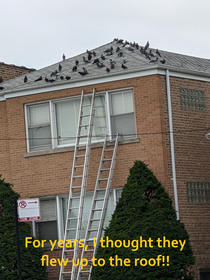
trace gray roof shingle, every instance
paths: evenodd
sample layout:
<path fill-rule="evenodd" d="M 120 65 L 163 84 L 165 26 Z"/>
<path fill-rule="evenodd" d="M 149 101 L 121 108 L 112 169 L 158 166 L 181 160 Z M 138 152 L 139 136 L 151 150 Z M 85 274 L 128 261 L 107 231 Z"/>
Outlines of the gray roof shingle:
<path fill-rule="evenodd" d="M 88 56 L 87 52 L 54 64 L 27 74 L 28 81 L 24 84 L 24 79 L 25 75 L 3 83 L 0 86 L 4 88 L 4 89 L 0 91 L 0 96 L 5 92 L 20 89 L 33 88 L 38 86 L 42 86 L 60 84 L 67 81 L 65 76 L 69 76 L 72 78 L 67 82 L 75 81 L 87 78 L 89 79 L 103 76 L 116 75 L 133 71 L 139 71 L 153 67 L 154 68 L 163 68 L 161 67 L 185 71 L 193 71 L 199 74 L 210 74 L 210 59 L 205 59 L 159 50 L 161 57 L 157 55 L 155 50 L 150 48 L 146 50 L 148 55 L 150 51 L 156 56 L 154 57 L 150 56 L 150 61 L 147 55 L 141 53 L 140 48 L 133 46 L 134 51 L 130 51 L 127 47 L 115 40 L 107 44 L 94 49 L 96 56 L 93 56 L 89 63 L 85 63 L 83 60 L 83 55 L 87 61 L 88 60 Z M 116 52 L 118 46 L 126 60 L 125 66 L 126 64 L 127 69 L 122 69 L 123 57 L 119 57 L 119 52 Z M 51 73 L 57 70 L 58 71 L 59 64 L 63 67 L 56 79 L 55 76 L 51 78 Z M 98 58 L 106 67 L 99 68 L 93 61 Z M 76 60 L 80 61 L 76 72 L 73 72 L 72 69 Z M 82 71 L 84 66 L 89 74 L 82 76 L 77 72 Z M 113 54 L 109 55 L 105 51 L 112 46 L 113 50 Z M 110 68 L 110 59 L 116 62 L 114 69 Z M 56 80 L 52 83 L 46 82 L 44 78 Z M 36 82 L 34 81 L 42 75 L 42 80 Z M 158 57 L 158 62 L 150 62 L 153 60 Z M 105 60 L 100 59 L 102 54 L 105 56 Z M 160 63 L 165 58 L 165 64 Z M 107 73 L 106 68 L 110 69 L 109 73 Z M 63 76 L 63 80 L 61 80 L 61 76 Z"/>

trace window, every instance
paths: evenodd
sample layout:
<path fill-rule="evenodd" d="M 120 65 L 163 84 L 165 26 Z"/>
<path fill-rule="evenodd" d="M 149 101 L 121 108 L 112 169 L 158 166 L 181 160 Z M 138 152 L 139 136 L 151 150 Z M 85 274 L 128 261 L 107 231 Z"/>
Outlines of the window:
<path fill-rule="evenodd" d="M 37 238 L 41 240 L 46 240 L 46 244 L 50 246 L 49 240 L 56 240 L 58 239 L 57 220 L 56 200 L 55 198 L 50 198 L 48 199 L 41 199 L 40 202 L 40 206 L 41 218 L 38 223 L 37 221 L 35 224 L 35 233 Z"/>
<path fill-rule="evenodd" d="M 190 203 L 205 204 L 210 203 L 210 183 L 204 182 L 188 182 L 186 183 L 187 189 L 187 194 L 188 202 Z"/>
<path fill-rule="evenodd" d="M 184 88 L 180 88 L 180 98 L 181 108 L 185 109 L 194 110 L 205 111 L 205 95 L 204 91 L 192 89 Z"/>
<path fill-rule="evenodd" d="M 45 245 L 48 246 L 50 245 L 49 240 L 58 240 L 63 238 L 66 218 L 68 199 L 67 195 L 59 196 L 48 198 L 40 199 L 41 220 L 34 222 L 34 234 L 38 239 L 43 240 L 47 240 Z M 110 191 L 110 194 L 105 219 L 104 227 L 105 229 L 108 225 L 115 208 L 116 202 L 118 202 L 122 189 L 115 189 Z M 84 239 L 92 201 L 93 196 L 93 192 L 86 192 L 84 203 L 82 223 L 82 229 L 80 238 Z M 75 235 L 75 231 L 70 231 L 68 239 L 74 239 Z M 76 223 L 73 219 L 68 227 L 75 228 Z M 73 200 L 73 207 L 75 207 L 77 203 L 79 203 L 78 199 Z M 77 211 L 72 213 L 77 217 Z M 76 211 L 75 209 L 71 211 Z M 97 206 L 100 207 L 100 205 Z"/>
<path fill-rule="evenodd" d="M 74 146 L 78 122 L 78 117 L 80 102 L 80 97 L 78 96 L 73 98 L 63 99 L 41 103 L 31 104 L 26 105 L 26 131 L 28 151 L 40 150 L 70 146 Z M 133 94 L 132 90 L 122 90 L 124 91 L 109 92 L 97 94 L 94 105 L 95 113 L 93 129 L 93 137 L 92 142 L 102 141 L 106 134 L 111 135 L 110 138 L 114 138 L 118 133 L 123 136 L 136 134 L 135 124 L 134 107 Z M 89 105 L 91 99 L 90 95 L 86 95 L 84 102 Z M 83 118 L 83 125 L 88 125 L 88 118 Z M 85 136 L 87 127 L 83 127 L 81 133 Z M 85 108 L 84 106 L 83 114 L 85 114 Z M 85 137 L 83 141 L 86 141 Z"/>

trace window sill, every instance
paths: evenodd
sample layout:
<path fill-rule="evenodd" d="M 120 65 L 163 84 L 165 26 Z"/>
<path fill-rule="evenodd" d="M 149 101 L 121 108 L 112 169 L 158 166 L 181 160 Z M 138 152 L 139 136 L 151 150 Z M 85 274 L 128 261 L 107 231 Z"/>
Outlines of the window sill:
<path fill-rule="evenodd" d="M 69 147 L 65 147 L 52 149 L 35 151 L 26 153 L 22 155 L 25 157 L 25 158 L 35 156 L 39 156 L 52 154 L 61 153 L 65 152 L 74 151 L 75 147 L 73 146 Z M 140 140 L 139 138 L 133 137 L 125 137 L 127 138 L 119 139 L 119 145 L 124 144 L 138 143 Z M 104 142 L 103 141 L 101 142 L 91 144 L 91 148 L 95 148 L 102 147 Z M 85 149 L 85 145 L 83 145 L 78 149 L 82 150 Z M 113 140 L 107 145 L 112 145 L 113 141 Z"/>

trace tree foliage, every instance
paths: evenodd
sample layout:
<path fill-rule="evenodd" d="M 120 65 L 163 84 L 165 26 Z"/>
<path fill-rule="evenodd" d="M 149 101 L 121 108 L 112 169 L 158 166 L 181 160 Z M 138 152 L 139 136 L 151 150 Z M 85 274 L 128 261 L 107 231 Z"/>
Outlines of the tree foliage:
<path fill-rule="evenodd" d="M 15 280 L 19 279 L 17 259 L 16 232 L 15 226 L 14 209 L 14 199 L 18 199 L 20 195 L 12 190 L 11 185 L 0 178 L 0 279 L 5 280 Z M 32 245 L 25 248 L 25 237 L 31 237 L 31 228 L 29 224 L 22 222 L 18 222 L 19 229 L 20 251 L 21 257 L 22 279 L 25 280 L 43 280 L 47 279 L 46 267 L 41 266 L 41 258 L 43 253 L 43 249 L 39 248 L 34 248 Z"/>
<path fill-rule="evenodd" d="M 126 245 L 128 240 L 139 240 L 141 235 L 144 240 L 153 240 L 151 249 L 148 244 L 146 248 L 143 242 L 142 247 L 135 251 L 133 247 L 125 248 L 123 246 L 119 248 L 113 247 L 105 247 L 99 246 L 96 256 L 97 259 L 102 258 L 106 261 L 104 266 L 93 266 L 91 280 L 121 280 L 125 279 L 140 280 L 152 280 L 156 279 L 163 280 L 177 280 L 179 279 L 192 280 L 193 276 L 189 269 L 195 262 L 191 248 L 188 234 L 184 227 L 184 224 L 177 220 L 175 211 L 172 205 L 172 200 L 147 165 L 140 161 L 136 161 L 130 170 L 130 174 L 123 189 L 121 197 L 117 205 L 109 225 L 105 231 L 104 239 L 109 238 L 109 240 L 126 240 Z M 166 261 L 154 266 L 147 265 L 142 267 L 139 262 L 135 267 L 135 259 L 140 259 L 144 258 L 148 260 L 152 258 L 156 260 L 158 255 L 165 256 L 169 256 L 169 267 Z M 173 248 L 170 242 L 170 247 L 160 248 L 161 243 L 157 244 L 158 237 L 162 240 L 164 236 L 168 240 L 186 240 L 186 243 L 182 251 L 180 251 L 180 244 L 177 248 Z M 123 260 L 127 258 L 130 259 L 130 266 L 120 265 L 120 261 L 117 266 L 110 266 L 109 256 L 115 257 L 116 255 Z M 103 246 L 107 245 L 104 242 Z"/>

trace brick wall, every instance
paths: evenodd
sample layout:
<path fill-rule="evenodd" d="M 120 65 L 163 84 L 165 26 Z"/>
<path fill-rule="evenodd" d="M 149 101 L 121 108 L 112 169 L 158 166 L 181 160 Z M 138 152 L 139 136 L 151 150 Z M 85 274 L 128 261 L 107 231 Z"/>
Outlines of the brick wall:
<path fill-rule="evenodd" d="M 52 92 L 8 99 L 0 104 L 0 122 L 5 129 L 4 137 L 11 140 L 5 141 L 1 140 L 0 159 L 0 169 L 2 174 L 10 183 L 14 184 L 14 190 L 20 193 L 22 198 L 68 193 L 73 156 L 73 152 L 67 152 L 23 158 L 26 151 L 24 109 L 24 104 L 32 102 L 54 99 L 76 95 L 80 95 L 82 88 L 87 93 L 91 93 L 94 86 L 96 88 L 96 92 L 122 88 L 133 87 L 134 95 L 137 133 L 140 140 L 139 143 L 134 143 L 119 145 L 117 155 L 118 155 L 112 187 L 122 187 L 125 183 L 134 160 L 142 160 L 146 162 L 169 193 L 173 197 L 173 187 L 172 182 L 169 134 L 164 132 L 169 131 L 168 122 L 166 84 L 164 76 L 156 75 L 95 85 L 79 88 L 60 90 Z M 195 272 L 200 267 L 210 267 L 209 239 L 210 234 L 209 230 L 210 226 L 208 216 L 210 205 L 194 205 L 187 203 L 186 190 L 186 181 L 209 181 L 209 148 L 210 142 L 205 139 L 205 132 L 192 132 L 174 133 L 178 192 L 181 221 L 185 223 L 190 236 L 197 262 Z M 176 78 L 171 78 L 172 107 L 174 122 L 174 130 L 179 130 L 207 128 L 209 121 L 209 93 L 210 87 L 208 83 Z M 206 97 L 206 112 L 184 110 L 180 108 L 179 86 L 204 90 Z M 91 150 L 87 189 L 91 190 L 94 186 L 100 159 L 101 148 L 95 148 Z M 58 267 L 53 267 L 48 277 L 55 278 L 58 274 Z M 55 255 L 60 254 L 59 250 Z"/>
<path fill-rule="evenodd" d="M 9 64 L 6 64 L 2 62 L 0 62 L 0 78 L 1 76 L 4 82 L 8 80 L 13 79 L 20 76 L 28 73 L 35 70 L 36 69 L 31 69 L 21 66 L 21 67 Z"/>

